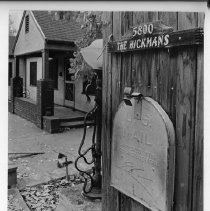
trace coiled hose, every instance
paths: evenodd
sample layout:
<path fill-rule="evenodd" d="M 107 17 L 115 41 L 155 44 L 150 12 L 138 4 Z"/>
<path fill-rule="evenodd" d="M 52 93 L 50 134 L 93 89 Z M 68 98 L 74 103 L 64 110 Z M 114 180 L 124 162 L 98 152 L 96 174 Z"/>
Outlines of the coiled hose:
<path fill-rule="evenodd" d="M 95 146 L 96 128 L 96 112 L 98 108 L 97 102 L 93 109 L 86 114 L 84 120 L 84 130 L 83 135 L 78 151 L 79 156 L 76 158 L 75 163 L 75 167 L 81 174 L 86 175 L 88 176 L 83 178 L 85 179 L 85 183 L 84 181 L 83 191 L 84 193 L 88 193 L 92 190 L 92 186 L 93 178 L 90 172 L 84 171 L 78 167 L 78 162 L 82 157 L 85 163 L 90 165 L 90 164 L 94 163 L 95 159 L 94 154 L 95 156 Z M 94 127 L 92 139 L 92 145 L 82 153 L 82 149 L 85 141 L 86 136 L 87 124 L 88 117 L 93 117 L 94 121 Z M 85 156 L 91 149 L 92 155 L 92 160 L 90 161 L 89 162 Z M 86 190 L 87 185 L 88 181 L 88 178 L 86 177 L 89 177 L 91 181 L 91 184 L 88 190 Z M 93 170 L 93 174 L 94 176 L 94 172 Z"/>

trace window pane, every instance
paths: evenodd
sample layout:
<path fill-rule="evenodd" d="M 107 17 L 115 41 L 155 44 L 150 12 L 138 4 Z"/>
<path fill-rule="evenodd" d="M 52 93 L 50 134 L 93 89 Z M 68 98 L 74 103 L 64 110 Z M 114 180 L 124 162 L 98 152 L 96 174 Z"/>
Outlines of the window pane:
<path fill-rule="evenodd" d="M 37 62 L 30 62 L 30 85 L 32 86 L 36 86 L 37 84 Z"/>

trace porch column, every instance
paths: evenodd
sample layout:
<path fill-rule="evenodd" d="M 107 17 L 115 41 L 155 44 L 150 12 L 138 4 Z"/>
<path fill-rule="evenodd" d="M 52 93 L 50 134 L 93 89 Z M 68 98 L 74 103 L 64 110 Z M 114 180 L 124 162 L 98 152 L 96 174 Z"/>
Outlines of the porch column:
<path fill-rule="evenodd" d="M 49 50 L 45 49 L 43 49 L 42 52 L 42 71 L 43 69 L 42 74 L 42 78 L 45 79 L 49 79 Z"/>
<path fill-rule="evenodd" d="M 13 77 L 18 77 L 19 75 L 19 57 L 15 56 L 14 59 L 14 67 L 15 75 L 14 73 Z"/>

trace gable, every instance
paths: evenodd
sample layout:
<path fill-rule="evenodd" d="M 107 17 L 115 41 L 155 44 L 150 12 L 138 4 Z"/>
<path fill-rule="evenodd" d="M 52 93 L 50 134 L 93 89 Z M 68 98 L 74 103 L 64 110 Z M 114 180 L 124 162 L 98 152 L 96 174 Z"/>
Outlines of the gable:
<path fill-rule="evenodd" d="M 45 43 L 44 38 L 41 31 L 35 21 L 35 20 L 30 11 L 26 11 L 23 16 L 23 20 L 22 20 L 18 34 L 18 35 L 14 51 L 14 55 L 18 55 L 25 54 L 42 50 L 44 47 Z M 25 29 L 26 25 L 25 24 L 25 19 L 28 14 L 29 19 L 28 26 L 28 31 L 26 34 Z"/>

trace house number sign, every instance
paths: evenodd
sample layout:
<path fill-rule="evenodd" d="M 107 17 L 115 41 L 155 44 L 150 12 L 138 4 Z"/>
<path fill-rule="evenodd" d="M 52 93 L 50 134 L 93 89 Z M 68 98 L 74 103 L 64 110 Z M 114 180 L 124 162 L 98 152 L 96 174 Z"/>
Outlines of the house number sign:
<path fill-rule="evenodd" d="M 136 26 L 132 28 L 132 32 L 129 38 L 123 40 L 110 42 L 109 41 L 107 51 L 111 53 L 113 52 L 117 53 L 118 52 L 123 52 L 143 50 L 147 49 L 160 48 L 166 48 L 184 45 L 199 45 L 203 43 L 203 30 L 202 28 L 198 28 L 187 30 L 180 31 L 176 32 L 173 32 L 173 28 L 165 25 L 160 22 L 162 21 L 157 21 L 157 22 Z"/>
<path fill-rule="evenodd" d="M 173 126 L 168 116 L 159 104 L 150 98 L 144 98 L 139 102 L 132 99 L 132 106 L 129 106 L 122 102 L 115 116 L 114 121 L 112 140 L 111 169 L 111 186 L 112 186 L 145 206 L 153 211 L 171 211 L 173 200 L 174 165 L 175 153 L 174 151 L 175 147 L 175 138 Z M 141 103 L 141 118 L 136 118 L 135 113 L 135 109 L 138 103 Z"/>
<path fill-rule="evenodd" d="M 133 30 L 133 35 L 131 36 L 135 37 L 138 35 L 144 35 L 146 36 L 138 37 L 136 38 L 138 39 L 134 39 L 122 41 L 117 42 L 117 50 L 120 51 L 124 51 L 128 50 L 144 48 L 159 47 L 163 45 L 166 46 L 169 44 L 169 34 L 159 35 L 151 36 L 153 32 L 154 27 L 152 23 L 148 24 L 146 24 L 142 26 L 134 27 Z"/>

